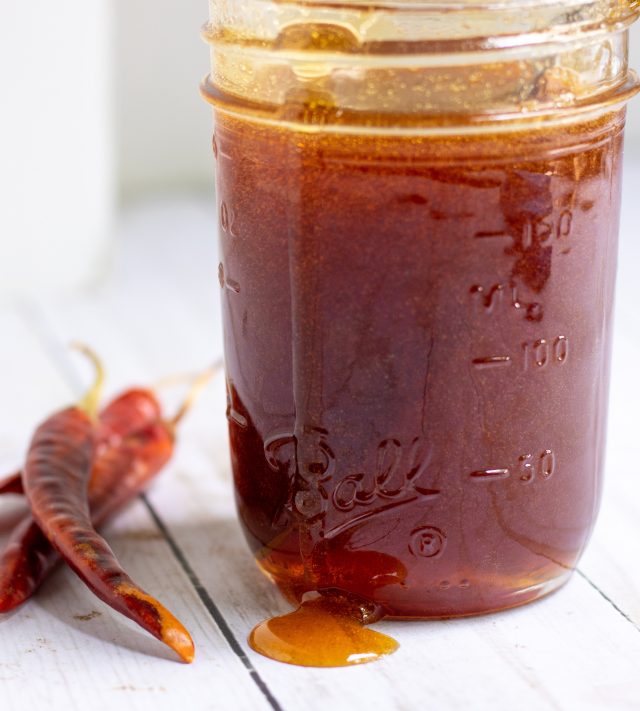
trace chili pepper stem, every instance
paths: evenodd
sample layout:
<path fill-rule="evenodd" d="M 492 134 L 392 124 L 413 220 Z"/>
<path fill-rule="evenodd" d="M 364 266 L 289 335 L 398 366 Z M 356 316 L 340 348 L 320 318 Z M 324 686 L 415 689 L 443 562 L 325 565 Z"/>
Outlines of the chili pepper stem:
<path fill-rule="evenodd" d="M 83 398 L 78 403 L 78 408 L 85 412 L 92 420 L 97 418 L 100 399 L 104 385 L 105 375 L 105 371 L 102 361 L 92 349 L 86 345 L 78 342 L 71 342 L 71 347 L 86 356 L 94 366 L 95 372 L 94 382 Z"/>
<path fill-rule="evenodd" d="M 201 371 L 193 371 L 187 372 L 177 373 L 163 377 L 153 383 L 151 389 L 155 391 L 182 385 L 192 382 L 201 374 Z"/>
<path fill-rule="evenodd" d="M 184 401 L 176 413 L 166 424 L 173 429 L 177 427 L 190 410 L 197 399 L 208 384 L 215 375 L 222 367 L 222 360 L 217 361 L 209 368 L 196 377 L 191 388 Z"/>

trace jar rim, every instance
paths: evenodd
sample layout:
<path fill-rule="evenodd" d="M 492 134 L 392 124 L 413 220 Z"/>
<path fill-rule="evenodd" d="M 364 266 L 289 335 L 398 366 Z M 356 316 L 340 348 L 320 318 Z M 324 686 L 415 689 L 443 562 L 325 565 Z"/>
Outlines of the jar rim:
<path fill-rule="evenodd" d="M 277 4 L 307 6 L 317 8 L 343 8 L 396 11 L 406 10 L 411 12 L 422 11 L 452 12 L 459 11 L 515 11 L 521 9 L 557 6 L 566 12 L 567 8 L 591 5 L 600 9 L 603 19 L 611 16 L 624 17 L 640 13 L 640 0 L 275 0 Z"/>
<path fill-rule="evenodd" d="M 519 7 L 553 5 L 553 4 L 567 6 L 585 4 L 585 0 L 276 0 L 281 4 L 298 4 L 302 5 L 340 7 L 360 6 L 364 5 L 373 9 L 381 8 L 388 9 L 396 8 L 401 9 L 405 7 L 412 10 L 421 9 L 440 10 L 493 9 L 509 9 L 515 6 Z"/>
<path fill-rule="evenodd" d="M 240 36 L 245 40 L 269 41 L 274 30 L 294 23 L 349 24 L 357 35 L 369 34 L 372 18 L 377 14 L 388 19 L 388 29 L 399 32 L 397 38 L 406 41 L 463 39 L 468 50 L 470 38 L 477 44 L 495 47 L 505 45 L 501 40 L 497 45 L 491 38 L 515 37 L 513 45 L 522 46 L 530 36 L 533 44 L 549 41 L 560 35 L 574 36 L 623 30 L 640 17 L 640 0 L 210 0 L 210 21 L 203 27 L 203 38 L 210 43 L 220 39 L 221 34 Z M 361 25 L 359 32 L 355 24 Z"/>

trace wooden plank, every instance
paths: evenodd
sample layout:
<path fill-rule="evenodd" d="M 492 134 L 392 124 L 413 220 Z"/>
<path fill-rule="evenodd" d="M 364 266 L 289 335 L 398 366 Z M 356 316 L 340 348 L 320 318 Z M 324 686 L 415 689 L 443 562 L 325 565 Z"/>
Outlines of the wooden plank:
<path fill-rule="evenodd" d="M 209 616 L 191 583 L 142 503 L 138 502 L 113 524 L 106 534 L 123 563 L 140 584 L 164 602 L 191 630 L 199 653 L 193 666 L 180 665 L 165 647 L 96 599 L 67 569 L 58 569 L 35 599 L 13 614 L 0 616 L 0 709 L 38 708 L 65 709 L 112 709 L 124 705 L 132 709 L 174 709 L 180 706 L 208 709 L 240 708 L 250 710 L 271 707 Z M 15 466 L 20 462 L 29 434 L 42 415 L 72 400 L 73 394 L 41 349 L 38 340 L 15 312 L 0 311 L 0 330 L 7 335 L 6 345 L 0 352 L 0 398 L 12 406 L 0 409 L 0 426 L 4 467 Z M 1 500 L 0 519 L 17 512 L 20 503 Z M 4 545 L 9 528 L 0 525 L 0 545 Z"/>
<path fill-rule="evenodd" d="M 196 641 L 199 656 L 191 667 L 177 663 L 169 650 L 96 599 L 67 569 L 60 569 L 35 599 L 21 610 L 0 621 L 0 701 L 3 709 L 33 708 L 80 709 L 90 704 L 95 709 L 113 709 L 123 704 L 132 709 L 175 709 L 184 704 L 185 708 L 225 709 L 230 705 L 247 710 L 269 707 L 209 618 L 188 579 L 172 557 L 162 536 L 152 524 L 144 506 L 140 502 L 106 533 L 118 557 L 140 584 L 168 605 L 190 630 Z"/>

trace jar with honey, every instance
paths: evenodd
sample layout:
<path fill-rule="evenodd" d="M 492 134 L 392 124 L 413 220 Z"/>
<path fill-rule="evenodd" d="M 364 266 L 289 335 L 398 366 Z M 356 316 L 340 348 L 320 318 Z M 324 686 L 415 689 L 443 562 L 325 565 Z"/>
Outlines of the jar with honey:
<path fill-rule="evenodd" d="M 221 259 L 218 273 L 223 300 L 231 455 L 240 522 L 261 568 L 293 603 L 316 593 L 361 601 L 376 617 L 437 618 L 485 613 L 520 605 L 557 589 L 570 577 L 590 536 L 599 506 L 605 440 L 625 107 L 639 85 L 628 65 L 628 30 L 638 11 L 634 2 L 614 0 L 211 0 L 211 20 L 205 31 L 214 68 L 202 88 L 214 111 Z"/>

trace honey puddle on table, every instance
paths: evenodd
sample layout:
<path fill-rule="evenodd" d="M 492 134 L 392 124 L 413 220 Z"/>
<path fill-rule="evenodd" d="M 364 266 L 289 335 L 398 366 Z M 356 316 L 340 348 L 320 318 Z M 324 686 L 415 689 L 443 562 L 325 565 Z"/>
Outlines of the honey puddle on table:
<path fill-rule="evenodd" d="M 274 660 L 294 665 L 309 667 L 340 667 L 372 662 L 395 652 L 399 646 L 393 638 L 365 627 L 369 619 L 362 607 L 341 597 L 322 597 L 304 600 L 298 609 L 286 615 L 272 618 L 261 623 L 250 634 L 249 641 L 252 648 L 259 653 Z"/>

